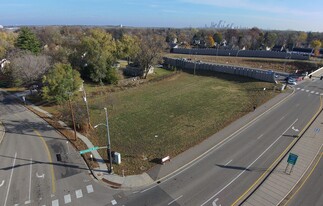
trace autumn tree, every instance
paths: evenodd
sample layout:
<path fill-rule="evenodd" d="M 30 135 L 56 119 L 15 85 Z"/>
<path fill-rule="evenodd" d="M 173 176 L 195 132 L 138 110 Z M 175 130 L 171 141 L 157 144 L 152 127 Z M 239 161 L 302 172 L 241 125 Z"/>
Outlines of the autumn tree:
<path fill-rule="evenodd" d="M 214 47 L 215 46 L 215 42 L 212 36 L 210 35 L 208 35 L 205 41 L 206 42 L 206 46 L 210 48 Z"/>
<path fill-rule="evenodd" d="M 17 37 L 15 33 L 11 32 L 0 31 L 0 61 L 3 58 L 5 58 L 7 52 L 10 50 L 14 48 L 14 44 L 16 40 Z"/>
<path fill-rule="evenodd" d="M 39 54 L 41 50 L 41 45 L 35 34 L 29 28 L 25 27 L 23 27 L 19 32 L 18 38 L 17 38 L 15 46 L 20 49 L 29 51 L 35 54 Z"/>
<path fill-rule="evenodd" d="M 314 50 L 314 54 L 315 56 L 319 56 L 320 52 L 321 45 L 322 45 L 321 41 L 316 39 L 317 40 L 313 40 L 311 43 L 311 46 Z"/>
<path fill-rule="evenodd" d="M 136 57 L 136 61 L 139 65 L 143 72 L 143 78 L 147 78 L 147 77 L 149 70 L 149 66 L 153 65 L 153 64 L 157 63 L 157 61 L 161 59 L 163 50 L 165 49 L 165 42 L 163 37 L 155 34 L 154 35 L 142 36 L 140 40 L 139 50 Z"/>
<path fill-rule="evenodd" d="M 56 63 L 43 78 L 42 81 L 44 85 L 42 89 L 42 98 L 48 101 L 53 101 L 58 103 L 62 103 L 68 100 L 70 96 L 77 92 L 80 87 L 82 83 L 82 80 L 78 71 L 72 69 L 72 66 L 69 64 Z"/>

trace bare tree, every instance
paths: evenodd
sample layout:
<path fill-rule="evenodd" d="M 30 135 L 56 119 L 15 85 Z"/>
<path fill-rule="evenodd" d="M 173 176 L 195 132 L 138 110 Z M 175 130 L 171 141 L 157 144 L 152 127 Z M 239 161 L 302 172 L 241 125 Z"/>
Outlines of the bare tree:
<path fill-rule="evenodd" d="M 136 60 L 139 65 L 143 71 L 143 78 L 146 79 L 149 71 L 149 67 L 157 62 L 161 58 L 163 50 L 166 48 L 166 45 L 163 37 L 155 34 L 153 35 L 142 36 L 141 39 L 138 53 L 137 54 Z"/>
<path fill-rule="evenodd" d="M 16 82 L 21 85 L 26 85 L 28 86 L 35 83 L 43 76 L 48 69 L 50 65 L 49 61 L 49 57 L 44 55 L 35 55 L 29 52 L 18 55 L 11 60 L 11 70 L 12 76 L 15 81 Z"/>

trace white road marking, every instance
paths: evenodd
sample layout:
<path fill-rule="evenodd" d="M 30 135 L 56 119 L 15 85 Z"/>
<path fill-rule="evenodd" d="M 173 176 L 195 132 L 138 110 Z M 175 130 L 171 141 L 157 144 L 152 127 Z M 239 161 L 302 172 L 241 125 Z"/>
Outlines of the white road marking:
<path fill-rule="evenodd" d="M 139 193 L 143 193 L 149 190 L 158 186 L 159 185 L 155 185 L 142 191 Z"/>
<path fill-rule="evenodd" d="M 59 206 L 59 200 L 57 199 L 52 201 L 52 206 Z"/>
<path fill-rule="evenodd" d="M 309 90 L 306 90 L 306 92 L 309 92 Z"/>
<path fill-rule="evenodd" d="M 299 130 L 295 128 L 294 127 L 293 125 L 292 130 L 296 131 L 294 132 L 299 132 Z"/>
<path fill-rule="evenodd" d="M 29 201 L 25 201 L 25 204 L 30 204 L 31 202 L 31 200 L 27 200 Z"/>
<path fill-rule="evenodd" d="M 216 198 L 212 203 L 212 206 L 217 206 L 217 203 L 216 203 L 219 199 L 220 198 Z M 218 205 L 221 206 L 221 205 L 222 204 Z"/>
<path fill-rule="evenodd" d="M 280 120 L 280 121 L 284 119 L 286 116 L 287 115 L 285 115 L 281 117 Z"/>
<path fill-rule="evenodd" d="M 309 92 L 312 94 L 315 92 L 313 91 Z"/>
<path fill-rule="evenodd" d="M 86 188 L 88 193 L 92 193 L 94 190 L 93 191 L 93 186 L 91 185 L 87 185 Z"/>
<path fill-rule="evenodd" d="M 300 88 L 295 88 L 298 90 L 300 90 Z"/>
<path fill-rule="evenodd" d="M 76 198 L 80 198 L 83 197 L 82 190 L 80 189 L 75 191 L 76 195 Z"/>
<path fill-rule="evenodd" d="M 301 91 L 304 91 L 306 89 L 301 89 Z"/>
<path fill-rule="evenodd" d="M 167 204 L 170 205 L 175 202 L 179 199 L 183 197 L 183 195 L 180 196 L 172 201 Z"/>
<path fill-rule="evenodd" d="M 1 184 L 0 185 L 1 188 L 4 184 L 5 182 L 5 180 L 2 180 Z"/>
<path fill-rule="evenodd" d="M 29 194 L 28 199 L 29 197 L 29 201 L 30 203 L 31 195 L 31 188 L 32 174 L 32 158 L 30 158 L 30 176 L 29 181 L 30 179 L 29 184 Z"/>
<path fill-rule="evenodd" d="M 36 173 L 36 177 L 39 178 L 44 178 L 45 174 L 39 175 L 37 171 Z"/>
<path fill-rule="evenodd" d="M 262 134 L 258 137 L 257 138 L 258 140 L 265 135 L 263 134 Z"/>
<path fill-rule="evenodd" d="M 200 206 L 202 206 L 206 204 L 211 200 L 214 198 L 229 186 L 243 174 L 259 159 L 276 143 L 282 136 L 282 135 L 290 129 L 291 126 L 295 124 L 298 120 L 297 118 L 277 139 L 262 152 L 256 159 L 252 162 L 241 172 L 225 186 L 219 191 L 206 201 Z"/>
<path fill-rule="evenodd" d="M 116 200 L 113 200 L 111 201 L 112 205 L 116 205 L 117 204 Z"/>
<path fill-rule="evenodd" d="M 66 204 L 71 202 L 71 196 L 69 193 L 68 195 L 64 195 L 64 203 Z"/>
<path fill-rule="evenodd" d="M 12 177 L 14 169 L 16 159 L 17 155 L 17 153 L 16 151 L 13 163 L 11 172 L 10 176 L 9 181 L 7 192 L 5 199 L 4 206 L 6 206 L 7 201 L 10 188 L 11 184 Z"/>
<path fill-rule="evenodd" d="M 318 92 L 314 93 L 317 95 L 320 93 Z"/>
<path fill-rule="evenodd" d="M 234 160 L 231 160 L 229 161 L 224 165 L 226 166 L 232 162 Z"/>

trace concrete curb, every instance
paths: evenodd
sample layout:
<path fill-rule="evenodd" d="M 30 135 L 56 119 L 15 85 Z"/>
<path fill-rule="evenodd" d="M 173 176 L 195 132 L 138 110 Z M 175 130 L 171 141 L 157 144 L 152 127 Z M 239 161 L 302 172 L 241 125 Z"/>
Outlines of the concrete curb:
<path fill-rule="evenodd" d="M 2 143 L 5 133 L 5 128 L 0 120 L 0 145 Z"/>

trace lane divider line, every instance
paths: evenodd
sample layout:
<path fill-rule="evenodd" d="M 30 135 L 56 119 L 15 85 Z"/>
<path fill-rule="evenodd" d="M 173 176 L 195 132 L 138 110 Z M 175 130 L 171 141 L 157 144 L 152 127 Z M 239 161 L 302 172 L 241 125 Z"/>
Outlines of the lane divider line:
<path fill-rule="evenodd" d="M 295 138 L 281 154 L 270 166 L 252 185 L 233 203 L 232 202 L 232 206 L 237 205 L 237 203 L 241 201 L 242 202 L 238 204 L 240 204 L 244 201 L 251 195 L 253 191 L 247 196 L 247 195 L 260 181 L 261 180 L 263 181 L 266 177 L 266 175 L 270 173 L 278 163 L 278 162 L 282 161 L 282 159 L 287 153 L 296 143 L 299 139 L 304 133 L 317 116 L 318 116 L 322 109 L 322 99 L 320 95 L 320 106 L 318 109 L 318 110 L 305 126 L 298 135 L 298 138 Z M 241 199 L 245 198 L 244 199 L 244 200 Z"/>
<path fill-rule="evenodd" d="M 12 177 L 14 169 L 17 156 L 17 152 L 16 151 L 15 155 L 12 167 L 11 174 L 10 175 L 8 187 L 5 199 L 4 206 L 6 206 L 8 197 L 11 184 Z"/>
<path fill-rule="evenodd" d="M 51 177 L 52 181 L 52 193 L 54 194 L 56 191 L 55 179 L 54 168 L 52 158 L 48 147 L 46 142 L 40 133 L 41 132 L 39 132 L 35 129 L 33 129 L 34 131 L 41 140 L 43 142 L 46 152 L 47 150 L 47 154 L 50 164 L 50 168 L 52 179 Z"/>
<path fill-rule="evenodd" d="M 243 174 L 258 160 L 276 143 L 283 135 L 285 133 L 299 120 L 297 118 L 277 139 L 262 152 L 256 159 L 252 162 L 241 172 L 233 179 L 226 185 L 220 190 L 210 198 L 202 204 L 200 205 L 203 206 L 213 199 L 214 198 L 224 190 L 228 187 Z"/>

